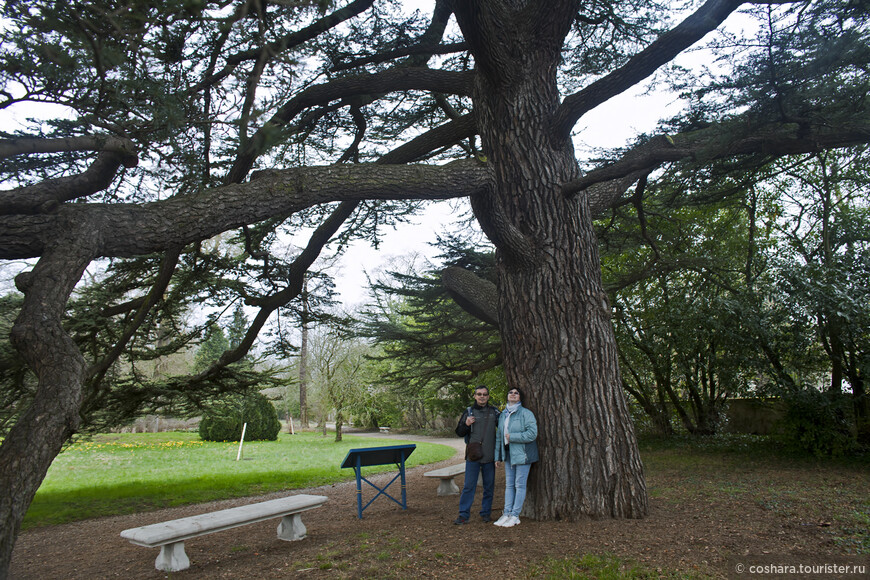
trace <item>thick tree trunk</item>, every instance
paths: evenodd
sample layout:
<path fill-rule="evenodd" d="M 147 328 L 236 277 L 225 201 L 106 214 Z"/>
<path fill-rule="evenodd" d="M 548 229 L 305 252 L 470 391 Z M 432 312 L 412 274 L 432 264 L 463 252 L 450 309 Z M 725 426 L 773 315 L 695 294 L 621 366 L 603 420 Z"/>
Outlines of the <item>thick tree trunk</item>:
<path fill-rule="evenodd" d="M 538 417 L 541 458 L 533 472 L 525 513 L 535 519 L 574 519 L 583 515 L 595 517 L 643 517 L 647 512 L 647 499 L 642 467 L 627 406 L 621 389 L 615 340 L 609 317 L 609 308 L 600 284 L 594 240 L 587 240 L 588 244 L 571 243 L 569 230 L 555 238 L 546 252 L 550 257 L 533 267 L 517 268 L 500 259 L 500 276 L 503 350 L 509 385 L 521 387 L 528 395 L 528 406 Z"/>
<path fill-rule="evenodd" d="M 335 428 L 335 442 L 342 442 L 343 417 L 341 409 L 338 409 L 336 413 Z"/>
<path fill-rule="evenodd" d="M 36 492 L 53 460 L 64 444 L 76 430 L 80 422 L 81 387 L 86 371 L 86 364 L 80 351 L 62 327 L 62 322 L 68 297 L 94 254 L 94 248 L 86 246 L 88 237 L 85 233 L 89 228 L 83 226 L 66 237 L 60 232 L 57 241 L 41 258 L 32 272 L 20 275 L 16 280 L 19 289 L 25 293 L 24 304 L 12 332 L 12 340 L 38 377 L 38 385 L 33 404 L 16 423 L 0 447 L 0 540 L 0 579 L 7 579 L 14 543 L 22 521 Z"/>
<path fill-rule="evenodd" d="M 301 428 L 307 429 L 309 427 L 307 395 L 308 385 L 308 372 L 307 368 L 308 352 L 308 308 L 307 279 L 303 282 L 302 305 L 301 336 L 301 342 L 299 356 L 299 392 L 300 414 L 300 422 Z"/>
<path fill-rule="evenodd" d="M 474 97 L 478 123 L 495 186 L 488 194 L 472 196 L 472 204 L 482 227 L 496 246 L 499 277 L 499 319 L 508 384 L 524 389 L 528 407 L 538 416 L 540 460 L 532 471 L 524 514 L 535 519 L 577 519 L 581 517 L 644 517 L 648 508 L 643 471 L 625 398 L 622 389 L 609 304 L 602 286 L 598 252 L 589 207 L 584 196 L 569 200 L 562 193 L 562 185 L 578 175 L 571 142 L 554 138 L 551 124 L 560 101 L 555 76 L 560 57 L 559 46 L 541 44 L 539 32 L 548 27 L 568 33 L 571 10 L 564 11 L 568 18 L 558 22 L 558 1 L 553 7 L 553 17 L 542 13 L 532 17 L 528 11 L 504 12 L 505 2 L 489 11 L 487 1 L 474 8 L 456 12 L 466 37 L 495 35 L 511 47 L 498 47 L 499 52 L 475 52 L 479 78 Z M 509 60 L 499 62 L 500 55 L 509 55 Z M 500 34 L 499 30 L 512 30 L 511 35 Z"/>

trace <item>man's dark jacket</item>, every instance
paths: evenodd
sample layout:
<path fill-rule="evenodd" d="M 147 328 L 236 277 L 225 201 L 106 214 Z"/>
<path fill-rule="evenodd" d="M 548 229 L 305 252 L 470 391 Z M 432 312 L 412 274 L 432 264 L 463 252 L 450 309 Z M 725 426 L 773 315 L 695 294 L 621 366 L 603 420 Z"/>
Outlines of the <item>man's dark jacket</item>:
<path fill-rule="evenodd" d="M 465 438 L 466 444 L 472 441 L 478 441 L 482 443 L 483 456 L 479 463 L 492 463 L 495 459 L 495 446 L 497 422 L 500 413 L 497 408 L 488 403 L 484 408 L 475 404 L 463 412 L 455 431 L 458 436 Z M 475 418 L 475 423 L 470 427 L 465 424 L 470 410 Z"/>

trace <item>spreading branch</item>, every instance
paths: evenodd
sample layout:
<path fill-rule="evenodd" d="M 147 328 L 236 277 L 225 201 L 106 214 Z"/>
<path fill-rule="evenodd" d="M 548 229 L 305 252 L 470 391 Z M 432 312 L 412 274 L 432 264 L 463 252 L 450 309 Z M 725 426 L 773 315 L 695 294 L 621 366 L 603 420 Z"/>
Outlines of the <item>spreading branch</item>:
<path fill-rule="evenodd" d="M 231 75 L 240 64 L 247 62 L 262 62 L 275 57 L 314 38 L 370 8 L 375 0 L 356 0 L 343 8 L 332 13 L 316 21 L 307 27 L 284 36 L 277 40 L 247 51 L 238 52 L 227 57 L 224 67 L 219 71 L 209 76 L 189 90 L 187 94 L 195 94 L 205 88 L 216 84 Z"/>
<path fill-rule="evenodd" d="M 21 155 L 44 153 L 54 153 L 80 151 L 95 151 L 114 152 L 126 158 L 126 163 L 132 163 L 135 167 L 136 147 L 132 141 L 110 136 L 81 136 L 66 138 L 21 138 L 0 140 L 0 158 L 6 158 Z"/>
<path fill-rule="evenodd" d="M 533 239 L 528 236 L 513 223 L 506 214 L 492 188 L 486 187 L 470 197 L 470 201 L 474 214 L 481 228 L 490 240 L 507 259 L 517 264 L 526 265 L 534 264 L 536 247 Z"/>
<path fill-rule="evenodd" d="M 498 294 L 496 285 L 489 281 L 464 268 L 453 266 L 443 270 L 441 274 L 443 282 L 453 300 L 469 314 L 498 328 Z"/>
<path fill-rule="evenodd" d="M 356 68 L 371 64 L 386 62 L 407 56 L 409 57 L 407 64 L 411 66 L 424 66 L 433 55 L 468 51 L 468 44 L 463 42 L 444 45 L 440 44 L 452 13 L 452 9 L 448 0 L 438 0 L 433 9 L 432 18 L 429 26 L 413 45 L 398 48 L 382 53 L 360 57 L 344 63 L 335 64 L 331 69 L 332 73 Z"/>
<path fill-rule="evenodd" d="M 477 161 L 463 160 L 443 166 L 363 164 L 296 168 L 287 170 L 259 172 L 258 178 L 243 184 L 230 184 L 194 194 L 146 204 L 73 204 L 62 206 L 55 216 L 0 216 L 0 258 L 11 259 L 39 256 L 52 236 L 57 218 L 77 221 L 89 216 L 97 222 L 101 237 L 100 256 L 129 257 L 160 251 L 209 238 L 219 233 L 280 215 L 288 215 L 317 204 L 351 200 L 448 199 L 473 195 L 487 185 L 490 177 Z"/>
<path fill-rule="evenodd" d="M 7 191 L 0 191 L 0 215 L 15 214 L 47 213 L 53 211 L 63 202 L 86 197 L 109 187 L 121 166 L 135 166 L 136 158 L 113 151 L 102 151 L 86 171 L 77 175 L 46 180 L 36 184 Z"/>
<path fill-rule="evenodd" d="M 161 263 L 157 278 L 139 306 L 137 311 L 131 323 L 127 325 L 113 346 L 100 361 L 92 365 L 88 370 L 87 379 L 95 384 L 99 384 L 106 373 L 123 353 L 129 341 L 146 321 L 148 314 L 163 296 L 168 287 L 180 257 L 180 252 L 177 248 L 166 253 Z"/>
<path fill-rule="evenodd" d="M 240 151 L 234 164 L 225 181 L 227 183 L 237 183 L 243 180 L 253 165 L 254 161 L 267 147 L 273 136 L 307 108 L 326 104 L 339 99 L 370 94 L 381 94 L 398 91 L 413 90 L 431 91 L 450 94 L 468 95 L 472 92 L 473 73 L 440 71 L 423 68 L 406 68 L 393 69 L 379 73 L 354 76 L 335 80 L 308 88 L 282 106 L 270 120 L 253 135 L 244 150 Z"/>
<path fill-rule="evenodd" d="M 627 176 L 648 173 L 665 163 L 684 160 L 700 160 L 709 161 L 734 156 L 756 154 L 779 156 L 817 152 L 833 148 L 853 146 L 870 142 L 870 116 L 865 113 L 863 117 L 852 118 L 847 126 L 835 127 L 829 124 L 800 124 L 790 123 L 764 126 L 754 131 L 748 126 L 743 126 L 742 135 L 734 135 L 733 125 L 740 127 L 746 123 L 740 120 L 727 125 L 721 124 L 671 137 L 659 136 L 639 146 L 614 163 L 590 172 L 581 178 L 563 185 L 563 193 L 569 197 L 582 192 L 596 184 L 623 179 Z M 603 203 L 613 203 L 618 198 L 614 198 Z"/>
<path fill-rule="evenodd" d="M 578 92 L 566 97 L 556 114 L 553 123 L 553 135 L 555 139 L 562 140 L 568 138 L 573 127 L 584 114 L 613 97 L 622 93 L 651 75 L 659 68 L 669 63 L 678 55 L 715 29 L 733 12 L 746 1 L 743 0 L 709 0 L 704 5 L 673 29 L 664 34 L 645 49 L 633 57 L 624 65 Z"/>
<path fill-rule="evenodd" d="M 302 291 L 307 271 L 318 257 L 323 248 L 358 207 L 360 200 L 349 200 L 341 203 L 332 213 L 313 233 L 306 248 L 296 258 L 289 267 L 289 279 L 286 287 L 269 296 L 256 299 L 249 299 L 246 303 L 260 308 L 237 348 L 224 352 L 218 361 L 194 379 L 199 380 L 206 376 L 212 376 L 228 365 L 241 359 L 249 350 L 271 314 L 277 309 L 298 296 Z M 473 132 L 475 128 L 474 122 L 468 116 L 431 130 L 386 154 L 377 161 L 375 165 L 384 165 L 410 163 L 435 149 L 448 146 L 467 136 L 469 131 Z M 361 125 L 360 132 L 365 129 Z"/>

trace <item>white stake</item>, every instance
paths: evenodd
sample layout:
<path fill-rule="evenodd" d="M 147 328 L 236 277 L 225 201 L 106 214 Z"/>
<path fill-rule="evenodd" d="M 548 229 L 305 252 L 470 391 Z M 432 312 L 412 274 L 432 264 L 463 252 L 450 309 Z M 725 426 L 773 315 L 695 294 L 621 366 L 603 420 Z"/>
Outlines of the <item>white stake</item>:
<path fill-rule="evenodd" d="M 246 430 L 247 423 L 244 423 L 239 446 L 237 457 L 237 461 L 241 460 L 242 450 L 242 445 L 243 443 Z"/>

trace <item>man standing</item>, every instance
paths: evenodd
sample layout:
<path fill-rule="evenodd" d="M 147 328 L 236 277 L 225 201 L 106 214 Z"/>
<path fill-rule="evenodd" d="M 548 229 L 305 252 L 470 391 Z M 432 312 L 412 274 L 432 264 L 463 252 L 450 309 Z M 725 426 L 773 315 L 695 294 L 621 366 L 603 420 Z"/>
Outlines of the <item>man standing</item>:
<path fill-rule="evenodd" d="M 497 408 L 489 404 L 489 388 L 480 384 L 474 391 L 474 405 L 465 410 L 456 428 L 456 434 L 466 440 L 466 456 L 464 485 L 460 498 L 459 516 L 453 523 L 458 525 L 467 523 L 469 518 L 479 474 L 482 474 L 483 492 L 480 515 L 484 522 L 490 522 L 493 498 L 495 471 L 495 445 L 497 421 L 500 413 Z M 469 444 L 480 444 L 480 457 L 469 457 Z"/>

